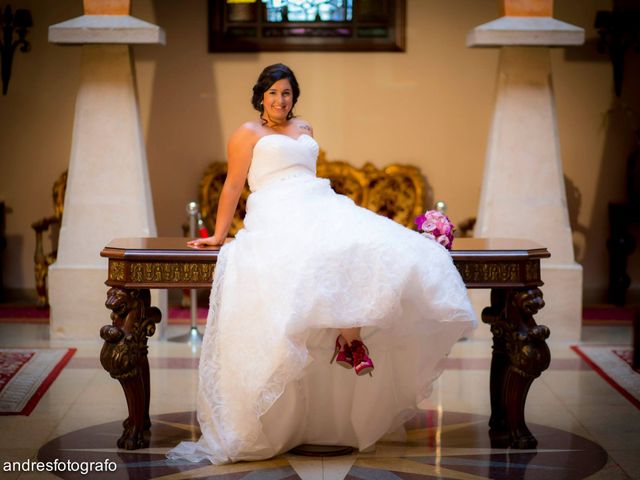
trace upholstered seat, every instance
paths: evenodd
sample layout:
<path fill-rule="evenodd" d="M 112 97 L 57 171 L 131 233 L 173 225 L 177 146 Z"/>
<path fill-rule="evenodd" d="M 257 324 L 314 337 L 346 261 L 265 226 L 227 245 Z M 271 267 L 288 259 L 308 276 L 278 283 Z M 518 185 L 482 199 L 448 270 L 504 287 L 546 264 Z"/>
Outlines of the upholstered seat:
<path fill-rule="evenodd" d="M 345 161 L 328 161 L 325 152 L 321 150 L 317 165 L 317 176 L 330 179 L 332 188 L 338 193 L 347 195 L 357 204 L 394 220 L 412 229 L 414 218 L 425 211 L 425 181 L 418 167 L 393 164 L 380 169 L 369 163 L 360 168 L 355 167 Z M 227 166 L 226 162 L 214 162 L 208 166 L 200 182 L 199 191 L 199 201 L 203 220 L 210 233 L 214 228 L 218 200 L 226 176 Z M 249 188 L 245 185 L 230 230 L 230 235 L 234 235 L 243 225 Z"/>

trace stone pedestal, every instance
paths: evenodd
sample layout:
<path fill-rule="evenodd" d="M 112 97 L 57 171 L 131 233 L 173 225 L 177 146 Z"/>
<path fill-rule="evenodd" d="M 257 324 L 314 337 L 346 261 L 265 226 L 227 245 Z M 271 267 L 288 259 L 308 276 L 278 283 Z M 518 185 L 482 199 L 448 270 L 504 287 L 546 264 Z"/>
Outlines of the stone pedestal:
<path fill-rule="evenodd" d="M 503 17 L 496 21 L 477 27 L 468 36 L 468 46 L 501 46 L 495 108 L 488 144 L 484 176 L 475 232 L 476 237 L 501 237 L 531 239 L 548 248 L 552 257 L 542 262 L 543 295 L 547 306 L 537 317 L 537 322 L 550 327 L 553 340 L 576 340 L 580 338 L 582 310 L 582 268 L 575 260 L 568 214 L 558 136 L 549 52 L 548 45 L 569 45 L 582 43 L 585 35 L 581 29 L 547 17 Z M 488 304 L 484 294 L 473 292 L 472 299 L 478 311 Z"/>
<path fill-rule="evenodd" d="M 50 338 L 99 339 L 99 329 L 108 320 L 108 312 L 105 308 L 106 292 L 107 262 L 99 256 L 101 250 L 112 238 L 156 236 L 156 228 L 143 138 L 140 125 L 134 74 L 129 44 L 144 36 L 150 42 L 158 38 L 158 27 L 124 15 L 84 16 L 50 27 L 50 42 L 83 43 L 80 90 L 77 97 L 63 220 L 60 232 L 57 261 L 49 269 L 49 293 L 51 309 Z M 155 297 L 153 304 L 166 310 L 166 294 Z M 125 29 L 120 32 L 117 45 L 113 33 L 124 25 Z M 131 27 L 132 23 L 144 31 Z"/>

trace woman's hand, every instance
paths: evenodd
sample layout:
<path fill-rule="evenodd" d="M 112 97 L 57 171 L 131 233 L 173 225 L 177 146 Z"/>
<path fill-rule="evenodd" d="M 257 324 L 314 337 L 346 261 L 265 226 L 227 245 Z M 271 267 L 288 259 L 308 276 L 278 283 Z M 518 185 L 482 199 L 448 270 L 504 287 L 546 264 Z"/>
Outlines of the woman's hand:
<path fill-rule="evenodd" d="M 223 240 L 218 239 L 215 235 L 213 236 L 204 238 L 200 238 L 186 242 L 188 246 L 197 248 L 201 247 L 210 246 L 219 246 L 223 244 Z"/>

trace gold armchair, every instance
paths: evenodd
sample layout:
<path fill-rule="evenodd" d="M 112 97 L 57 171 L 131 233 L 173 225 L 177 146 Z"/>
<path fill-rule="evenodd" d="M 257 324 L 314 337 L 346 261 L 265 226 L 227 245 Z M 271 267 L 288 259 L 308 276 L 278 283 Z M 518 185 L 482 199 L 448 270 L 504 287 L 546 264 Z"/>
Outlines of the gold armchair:
<path fill-rule="evenodd" d="M 43 218 L 31 224 L 36 236 L 36 243 L 34 255 L 34 267 L 38 306 L 43 307 L 48 306 L 48 291 L 47 287 L 48 267 L 56 260 L 57 254 L 57 239 L 62 218 L 64 206 L 64 198 L 66 189 L 67 171 L 64 171 L 58 178 L 54 184 L 52 190 L 52 194 L 54 213 L 52 216 Z M 51 228 L 52 247 L 50 252 L 45 255 L 43 235 Z"/>
<path fill-rule="evenodd" d="M 380 169 L 369 163 L 360 168 L 355 167 L 344 161 L 328 161 L 325 152 L 321 150 L 317 165 L 317 175 L 330 180 L 332 188 L 338 193 L 349 196 L 355 203 L 394 220 L 412 229 L 414 218 L 425 211 L 425 181 L 417 166 L 390 165 Z M 204 223 L 211 233 L 214 228 L 218 200 L 226 176 L 227 166 L 226 162 L 213 162 L 205 171 L 199 185 L 199 202 Z M 248 186 L 244 187 L 229 233 L 234 236 L 242 227 L 246 209 L 246 201 L 249 194 Z"/>

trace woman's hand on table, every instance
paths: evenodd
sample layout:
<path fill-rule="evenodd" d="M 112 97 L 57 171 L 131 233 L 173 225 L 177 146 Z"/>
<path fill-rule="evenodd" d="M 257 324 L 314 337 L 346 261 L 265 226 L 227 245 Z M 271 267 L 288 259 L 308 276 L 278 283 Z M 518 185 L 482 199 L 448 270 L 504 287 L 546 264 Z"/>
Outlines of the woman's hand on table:
<path fill-rule="evenodd" d="M 221 240 L 214 236 L 209 236 L 211 237 L 201 238 L 195 239 L 187 242 L 188 247 L 199 248 L 209 246 L 221 246 L 224 242 L 224 240 Z"/>

